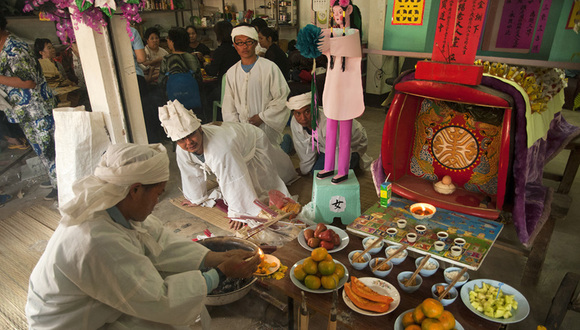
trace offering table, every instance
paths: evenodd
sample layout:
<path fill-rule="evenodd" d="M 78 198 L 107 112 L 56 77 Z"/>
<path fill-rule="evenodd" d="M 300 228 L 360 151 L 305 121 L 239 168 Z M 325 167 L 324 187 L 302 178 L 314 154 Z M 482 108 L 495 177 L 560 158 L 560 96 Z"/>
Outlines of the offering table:
<path fill-rule="evenodd" d="M 404 292 L 399 288 L 396 277 L 402 271 L 415 271 L 414 258 L 408 257 L 403 263 L 396 265 L 390 274 L 383 279 L 397 288 L 401 298 L 399 306 L 391 313 L 381 316 L 367 316 L 358 313 L 348 307 L 342 297 L 343 288 L 339 289 L 338 308 L 338 320 L 342 327 L 357 329 L 393 329 L 397 317 L 403 312 L 414 308 L 425 299 L 431 297 L 430 289 L 433 284 L 445 282 L 441 268 L 432 276 L 423 278 L 423 283 L 417 292 L 411 293 Z M 288 269 L 286 276 L 281 280 L 268 279 L 262 280 L 270 289 L 279 290 L 289 297 L 290 301 L 301 302 L 301 289 L 294 285 L 290 278 L 290 272 L 293 265 L 297 262 L 309 256 L 311 252 L 301 247 L 296 238 L 273 253 Z M 466 329 L 500 329 L 501 324 L 485 320 L 471 312 L 459 298 L 445 309 L 451 312 L 459 323 Z M 347 246 L 340 251 L 333 253 L 332 257 L 344 264 L 350 275 L 360 278 L 365 277 L 375 277 L 368 267 L 362 270 L 356 270 L 350 265 L 347 256 L 350 251 L 361 249 L 363 240 L 359 237 L 350 234 L 350 240 Z M 325 316 L 329 316 L 332 303 L 332 293 L 316 294 L 318 293 L 305 292 L 308 309 L 313 310 Z M 385 256 L 384 248 L 374 256 Z M 288 328 L 294 328 L 291 320 Z M 293 316 L 293 310 L 289 310 L 290 315 Z"/>

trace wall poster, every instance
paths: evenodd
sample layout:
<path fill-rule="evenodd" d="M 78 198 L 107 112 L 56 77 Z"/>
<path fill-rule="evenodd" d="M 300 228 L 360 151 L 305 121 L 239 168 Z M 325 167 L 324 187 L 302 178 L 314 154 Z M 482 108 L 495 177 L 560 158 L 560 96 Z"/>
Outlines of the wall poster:
<path fill-rule="evenodd" d="M 505 48 L 530 49 L 536 23 L 542 0 L 505 0 L 502 12 L 496 45 L 497 48 Z"/>
<path fill-rule="evenodd" d="M 573 29 L 576 21 L 580 21 L 580 1 L 574 1 L 566 26 L 566 29 Z"/>
<path fill-rule="evenodd" d="M 392 20 L 391 25 L 423 25 L 423 20 L 425 4 L 425 0 L 394 0 Z"/>

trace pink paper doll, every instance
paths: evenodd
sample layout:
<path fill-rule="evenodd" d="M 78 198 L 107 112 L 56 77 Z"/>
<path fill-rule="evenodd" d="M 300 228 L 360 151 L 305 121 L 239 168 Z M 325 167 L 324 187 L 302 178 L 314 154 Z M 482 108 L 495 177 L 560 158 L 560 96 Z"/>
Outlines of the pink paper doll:
<path fill-rule="evenodd" d="M 338 134 L 338 173 L 330 181 L 334 184 L 338 184 L 348 179 L 350 156 L 350 149 L 352 129 L 352 119 L 361 116 L 365 108 L 364 103 L 361 70 L 362 53 L 359 30 L 350 28 L 350 16 L 353 11 L 352 3 L 347 0 L 332 0 L 333 17 L 336 27 L 322 30 L 323 37 L 320 49 L 323 54 L 329 58 L 323 95 L 323 109 L 327 118 L 326 139 L 326 151 L 324 169 L 317 174 L 318 180 L 335 175 L 336 143 Z"/>

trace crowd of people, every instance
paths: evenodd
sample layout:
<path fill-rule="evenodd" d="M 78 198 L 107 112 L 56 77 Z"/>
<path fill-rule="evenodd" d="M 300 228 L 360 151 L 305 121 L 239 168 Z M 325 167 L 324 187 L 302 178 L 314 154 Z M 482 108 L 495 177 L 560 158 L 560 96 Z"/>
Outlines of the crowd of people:
<path fill-rule="evenodd" d="M 164 228 L 161 221 L 151 214 L 169 180 L 169 157 L 162 141 L 167 137 L 176 144 L 175 154 L 181 177 L 186 207 L 212 207 L 221 201 L 227 208 L 231 229 L 240 229 L 244 224 L 233 219 L 242 216 L 257 216 L 260 210 L 253 200 L 267 201 L 271 189 L 290 197 L 288 187 L 302 175 L 324 168 L 325 158 L 324 138 L 326 118 L 322 115 L 312 127 L 311 93 L 290 93 L 290 64 L 288 57 L 277 44 L 278 36 L 262 19 L 233 27 L 227 20 L 217 23 L 214 29 L 220 46 L 213 52 L 198 40 L 195 26 L 171 28 L 167 34 L 167 50 L 160 46 L 161 34 L 157 28 L 148 28 L 142 37 L 135 28 L 131 28 L 134 60 L 149 141 L 149 146 L 124 143 L 109 146 L 93 174 L 75 182 L 74 198 L 60 207 L 62 219 L 31 275 L 26 312 L 30 328 L 124 328 L 157 329 L 169 325 L 176 328 L 193 324 L 200 316 L 203 327 L 208 327 L 203 298 L 228 278 L 246 278 L 252 276 L 261 260 L 257 252 L 238 250 L 219 253 L 180 237 Z M 54 123 L 51 112 L 57 103 L 49 84 L 68 85 L 73 84 L 54 60 L 54 48 L 49 39 L 38 39 L 33 51 L 23 42 L 6 31 L 6 21 L 2 18 L 0 26 L 0 91 L 11 108 L 3 109 L 8 123 L 17 123 L 47 168 L 52 186 L 56 192 L 56 176 L 54 164 Z M 189 75 L 200 99 L 194 106 L 185 98 L 171 94 L 171 82 L 177 75 Z M 366 151 L 367 137 L 363 126 L 355 121 L 352 127 L 351 167 L 357 167 Z M 221 121 L 212 122 L 204 107 L 214 99 L 221 100 Z M 211 90 L 205 90 L 202 71 L 217 77 L 219 83 Z M 300 167 L 295 169 L 288 153 L 287 143 L 292 144 L 300 160 Z M 16 145 L 26 143 L 6 128 L 5 138 Z M 219 186 L 209 189 L 209 178 L 215 178 Z M 291 126 L 292 137 L 283 134 L 286 126 Z"/>

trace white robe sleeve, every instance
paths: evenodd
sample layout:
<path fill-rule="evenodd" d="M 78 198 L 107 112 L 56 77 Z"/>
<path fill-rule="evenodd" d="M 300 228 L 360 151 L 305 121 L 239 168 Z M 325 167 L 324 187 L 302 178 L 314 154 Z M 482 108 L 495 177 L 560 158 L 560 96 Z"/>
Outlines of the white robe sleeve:
<path fill-rule="evenodd" d="M 259 116 L 265 124 L 271 127 L 281 134 L 290 116 L 290 110 L 285 106 L 290 90 L 285 78 L 277 65 L 270 61 L 260 58 L 257 63 L 268 61 L 267 65 L 261 67 L 263 71 L 262 76 L 268 81 L 264 81 L 262 85 L 263 87 L 262 95 L 269 98 L 265 100 L 265 107 L 259 112 Z"/>
<path fill-rule="evenodd" d="M 308 174 L 314 165 L 316 161 L 317 152 L 316 147 L 312 148 L 312 141 L 311 136 L 304 132 L 303 126 L 299 124 L 294 117 L 291 120 L 291 129 L 293 140 L 294 148 L 299 158 L 300 162 L 300 170 L 303 175 Z"/>
<path fill-rule="evenodd" d="M 186 199 L 192 203 L 201 205 L 211 197 L 208 196 L 206 178 L 204 172 L 200 165 L 193 161 L 192 157 L 195 157 L 179 147 L 176 148 L 176 158 L 180 171 L 181 175 L 183 192 Z"/>
<path fill-rule="evenodd" d="M 365 129 L 357 120 L 353 120 L 352 132 L 351 143 L 351 152 L 356 152 L 362 157 L 366 153 L 368 145 L 368 139 L 367 134 Z"/>
<path fill-rule="evenodd" d="M 241 64 L 238 62 L 227 71 L 225 75 L 226 81 L 222 103 L 222 116 L 224 122 L 240 122 L 239 114 L 236 108 L 235 98 L 238 97 L 236 87 L 236 71 Z"/>

